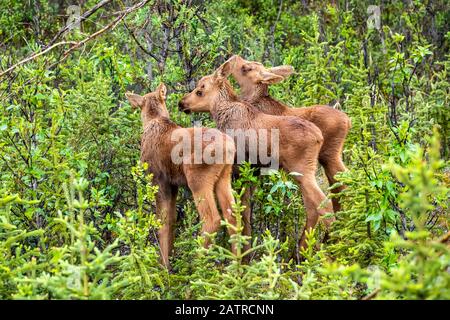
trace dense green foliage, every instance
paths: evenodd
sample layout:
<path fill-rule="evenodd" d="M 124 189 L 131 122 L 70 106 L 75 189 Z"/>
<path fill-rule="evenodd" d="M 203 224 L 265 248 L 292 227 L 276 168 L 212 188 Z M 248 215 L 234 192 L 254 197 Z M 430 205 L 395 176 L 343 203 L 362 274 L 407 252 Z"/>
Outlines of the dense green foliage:
<path fill-rule="evenodd" d="M 74 29 L 54 37 L 65 24 L 68 0 L 8 0 L 0 2 L 0 201 L 0 299 L 359 299 L 363 298 L 400 299 L 450 299 L 449 191 L 450 11 L 446 0 L 380 1 L 380 28 L 367 26 L 369 1 L 344 0 L 328 3 L 321 1 L 235 0 L 223 1 L 153 0 L 113 24 L 115 18 L 139 1 L 107 1 Z M 169 89 L 168 106 L 173 120 L 185 127 L 200 119 L 205 126 L 215 126 L 207 114 L 183 115 L 175 108 L 181 95 L 191 90 L 197 81 L 234 53 L 270 65 L 291 64 L 298 73 L 270 89 L 275 97 L 293 106 L 335 103 L 352 118 L 352 128 L 345 145 L 344 160 L 349 170 L 339 175 L 339 181 L 349 187 L 342 192 L 343 211 L 336 214 L 329 241 L 321 245 L 321 225 L 308 235 L 308 249 L 300 253 L 296 244 L 306 217 L 297 186 L 284 171 L 260 178 L 250 166 L 242 165 L 240 179 L 233 182 L 238 202 L 237 211 L 243 210 L 238 200 L 243 189 L 255 186 L 252 240 L 242 236 L 239 222 L 236 235 L 229 239 L 223 227 L 210 249 L 203 249 L 198 216 L 188 191 L 179 192 L 177 233 L 171 273 L 160 266 L 156 234 L 160 224 L 155 215 L 154 202 L 157 189 L 139 161 L 140 116 L 127 103 L 124 94 L 128 89 L 145 94 L 164 80 Z M 233 255 L 229 250 L 229 242 L 241 244 L 250 240 L 253 249 Z M 6 73 L 1 73 L 11 66 L 62 41 L 66 41 Z M 111 23 L 111 28 L 78 46 L 74 45 Z M 83 1 L 82 13 L 96 6 L 98 0 Z"/>

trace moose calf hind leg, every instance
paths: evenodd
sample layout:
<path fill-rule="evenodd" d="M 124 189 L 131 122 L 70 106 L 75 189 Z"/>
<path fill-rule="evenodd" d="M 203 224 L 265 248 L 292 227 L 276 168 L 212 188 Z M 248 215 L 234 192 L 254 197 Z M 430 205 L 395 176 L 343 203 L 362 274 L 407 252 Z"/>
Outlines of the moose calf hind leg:
<path fill-rule="evenodd" d="M 224 168 L 216 184 L 215 188 L 217 197 L 224 219 L 233 226 L 236 227 L 236 218 L 233 212 L 234 198 L 232 194 L 231 185 L 231 166 Z M 227 230 L 230 236 L 236 233 L 230 226 Z M 236 254 L 236 246 L 232 244 L 232 252 Z"/>
<path fill-rule="evenodd" d="M 315 227 L 318 221 L 319 217 L 328 213 L 333 212 L 330 204 L 326 205 L 325 208 L 320 208 L 322 203 L 326 198 L 324 194 L 319 187 L 315 178 L 314 174 L 304 174 L 303 176 L 295 178 L 300 184 L 304 203 L 307 215 L 306 224 L 300 240 L 300 247 L 305 249 L 306 245 L 306 238 L 305 232 L 310 230 Z M 329 218 L 323 221 L 328 229 L 334 218 Z"/>
<path fill-rule="evenodd" d="M 158 217 L 162 221 L 162 226 L 158 233 L 158 238 L 160 247 L 161 257 L 161 262 L 166 268 L 170 268 L 169 257 L 171 254 L 173 249 L 174 235 L 174 230 L 176 219 L 176 200 L 177 190 L 164 190 L 168 188 L 160 187 L 160 191 L 158 192 L 156 200 Z"/>
<path fill-rule="evenodd" d="M 221 218 L 217 209 L 216 204 L 214 198 L 213 189 L 204 189 L 197 191 L 192 190 L 197 209 L 199 213 L 201 219 L 203 223 L 202 229 L 202 233 L 205 237 L 205 247 L 209 246 L 211 241 L 210 240 L 206 233 L 211 234 L 215 232 L 219 229 L 220 225 Z"/>
<path fill-rule="evenodd" d="M 331 186 L 337 182 L 339 182 L 334 178 L 337 173 L 346 171 L 346 168 L 340 156 L 336 159 L 332 160 L 326 160 L 320 161 L 323 167 L 328 181 L 330 186 Z M 341 211 L 342 207 L 339 198 L 332 197 L 332 201 L 333 209 L 335 213 Z M 338 187 L 331 189 L 331 192 L 335 194 L 340 193 L 347 186 L 343 185 Z"/>

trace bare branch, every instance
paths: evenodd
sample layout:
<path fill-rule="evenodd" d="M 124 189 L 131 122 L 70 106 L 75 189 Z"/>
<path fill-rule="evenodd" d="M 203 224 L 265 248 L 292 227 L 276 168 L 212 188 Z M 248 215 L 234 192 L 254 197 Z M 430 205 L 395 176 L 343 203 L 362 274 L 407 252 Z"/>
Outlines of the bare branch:
<path fill-rule="evenodd" d="M 1 73 L 0 74 L 0 78 L 6 74 L 13 70 L 17 67 L 30 61 L 48 52 L 54 48 L 62 45 L 71 44 L 76 44 L 76 42 L 70 41 L 63 41 L 55 44 L 49 47 L 44 50 L 34 54 L 19 62 L 13 65 Z"/>
<path fill-rule="evenodd" d="M 134 33 L 135 32 L 131 30 L 125 22 L 124 21 L 124 25 L 126 29 L 132 37 L 132 38 L 141 50 L 145 53 L 150 56 L 158 62 L 160 61 L 159 58 L 150 51 L 145 48 L 144 47 L 139 41 Z"/>
<path fill-rule="evenodd" d="M 47 48 L 57 41 L 56 40 L 69 30 L 70 32 L 70 28 L 76 23 L 81 23 L 101 8 L 112 1 L 113 0 L 103 0 L 89 10 L 85 12 L 81 17 L 80 15 L 79 21 L 75 21 L 72 23 L 59 30 L 58 32 L 51 41 L 47 44 L 46 48 Z"/>
<path fill-rule="evenodd" d="M 142 7 L 151 0 L 145 0 L 141 2 L 123 11 L 122 11 L 121 15 L 116 18 L 109 24 L 81 41 L 77 42 L 71 41 L 65 41 L 59 42 L 37 53 L 36 53 L 17 63 L 0 73 L 0 78 L 6 74 L 10 72 L 19 66 L 24 64 L 48 52 L 54 48 L 62 45 L 69 44 L 73 44 L 69 49 L 65 51 L 62 58 L 58 63 L 64 60 L 69 54 L 69 53 L 83 45 L 102 34 L 108 30 L 114 29 L 120 22 L 123 19 L 130 13 Z"/>

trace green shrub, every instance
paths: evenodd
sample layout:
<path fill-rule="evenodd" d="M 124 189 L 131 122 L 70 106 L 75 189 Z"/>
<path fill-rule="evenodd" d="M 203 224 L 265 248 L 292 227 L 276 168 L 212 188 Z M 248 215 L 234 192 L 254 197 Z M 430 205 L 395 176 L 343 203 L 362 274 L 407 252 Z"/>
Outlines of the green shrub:
<path fill-rule="evenodd" d="M 25 62 L 20 61 L 60 41 L 82 41 L 110 23 L 125 6 L 113 0 L 84 21 L 79 31 L 72 30 L 53 38 L 66 23 L 66 2 L 5 0 L 0 3 L 0 74 L 17 63 L 17 67 L 0 76 L 0 299 L 418 299 L 449 299 L 448 205 L 449 165 L 449 13 L 446 0 L 381 3 L 381 29 L 367 27 L 367 8 L 373 2 L 350 0 L 336 5 L 324 2 L 286 1 L 152 1 L 72 51 L 69 43 L 61 44 Z M 297 242 L 304 226 L 305 212 L 299 189 L 288 172 L 278 172 L 263 176 L 248 163 L 240 165 L 240 176 L 232 181 L 236 193 L 238 222 L 244 205 L 239 200 L 245 190 L 254 189 L 251 201 L 253 215 L 251 240 L 242 235 L 241 225 L 230 239 L 223 224 L 210 248 L 204 249 L 200 220 L 189 191 L 183 187 L 178 194 L 175 250 L 170 273 L 160 265 L 157 232 L 160 225 L 153 201 L 158 190 L 139 162 L 139 141 L 142 130 L 139 112 L 132 109 L 123 95 L 128 91 L 145 94 L 163 80 L 169 89 L 167 106 L 173 121 L 186 128 L 201 119 L 203 126 L 216 126 L 208 114 L 185 115 L 176 108 L 180 98 L 233 53 L 269 66 L 291 64 L 297 72 L 270 89 L 271 94 L 292 107 L 326 103 L 347 113 L 353 122 L 342 153 L 348 170 L 337 175 L 338 183 L 348 186 L 340 194 L 343 210 L 337 213 L 328 241 L 322 243 L 322 225 L 307 234 L 308 247 L 300 252 Z M 331 197 L 324 175 L 318 171 L 319 186 Z M 84 1 L 81 12 L 86 12 L 99 1 Z M 242 243 L 250 241 L 251 251 L 243 252 Z M 235 255 L 229 249 L 232 243 L 241 248 Z"/>

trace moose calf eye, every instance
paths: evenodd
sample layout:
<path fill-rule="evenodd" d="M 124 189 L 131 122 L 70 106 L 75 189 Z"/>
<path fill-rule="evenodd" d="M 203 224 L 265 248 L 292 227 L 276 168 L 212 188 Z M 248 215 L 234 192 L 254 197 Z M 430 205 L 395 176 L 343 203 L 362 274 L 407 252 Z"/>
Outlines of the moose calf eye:
<path fill-rule="evenodd" d="M 252 70 L 252 68 L 251 67 L 247 67 L 243 66 L 242 69 L 242 73 L 246 73 Z"/>
<path fill-rule="evenodd" d="M 198 96 L 202 96 L 202 92 L 201 91 L 197 91 L 196 94 Z"/>

